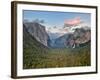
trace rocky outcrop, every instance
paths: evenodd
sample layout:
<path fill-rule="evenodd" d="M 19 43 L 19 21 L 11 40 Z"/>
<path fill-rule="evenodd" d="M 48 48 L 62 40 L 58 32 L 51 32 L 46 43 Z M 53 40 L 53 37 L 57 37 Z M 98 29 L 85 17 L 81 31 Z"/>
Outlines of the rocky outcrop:
<path fill-rule="evenodd" d="M 27 22 L 23 24 L 26 26 L 27 30 L 31 36 L 32 36 L 39 42 L 46 46 L 48 46 L 48 41 L 49 37 L 45 29 L 45 26 L 42 25 L 38 23 L 34 22 Z"/>
<path fill-rule="evenodd" d="M 73 32 L 74 36 L 73 34 L 75 41 L 75 43 L 80 44 L 86 43 L 87 42 L 91 40 L 91 31 L 89 29 L 79 28 L 81 29 L 76 29 L 74 33 Z"/>
<path fill-rule="evenodd" d="M 73 48 L 78 47 L 83 44 L 84 45 L 86 43 L 91 41 L 91 33 L 90 29 L 80 28 L 79 28 L 75 29 L 76 30 L 72 33 L 69 33 L 64 35 L 60 37 L 55 40 L 55 46 L 60 48 L 65 47 L 72 47 Z"/>

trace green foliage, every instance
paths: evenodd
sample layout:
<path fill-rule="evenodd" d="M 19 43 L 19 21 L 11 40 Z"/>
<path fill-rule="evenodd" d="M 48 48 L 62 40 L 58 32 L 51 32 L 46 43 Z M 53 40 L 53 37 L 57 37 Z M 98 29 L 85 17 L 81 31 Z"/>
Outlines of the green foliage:
<path fill-rule="evenodd" d="M 25 56 L 24 61 L 24 68 L 43 68 L 58 67 L 67 67 L 82 66 L 90 66 L 91 61 L 90 58 L 90 50 L 88 46 L 85 47 L 76 49 L 66 49 L 68 48 L 62 49 L 50 49 L 49 48 L 48 53 L 43 52 L 41 49 L 38 49 L 36 52 L 35 49 L 23 49 L 25 50 L 24 53 L 24 58 Z"/>

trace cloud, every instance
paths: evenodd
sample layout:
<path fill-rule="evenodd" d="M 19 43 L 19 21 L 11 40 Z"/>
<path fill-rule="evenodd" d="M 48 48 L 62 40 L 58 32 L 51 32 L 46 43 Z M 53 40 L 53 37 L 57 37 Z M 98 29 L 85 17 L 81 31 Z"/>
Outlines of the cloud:
<path fill-rule="evenodd" d="M 67 27 L 78 25 L 81 23 L 81 18 L 80 17 L 76 17 L 72 19 L 66 19 L 64 22 L 64 24 L 67 26 L 65 27 L 69 26 Z"/>

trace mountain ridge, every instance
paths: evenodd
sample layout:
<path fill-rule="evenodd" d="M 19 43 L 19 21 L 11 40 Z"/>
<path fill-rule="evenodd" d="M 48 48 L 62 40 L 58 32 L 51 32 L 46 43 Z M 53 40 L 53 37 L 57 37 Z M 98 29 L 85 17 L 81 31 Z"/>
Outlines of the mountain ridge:
<path fill-rule="evenodd" d="M 24 25 L 25 25 L 27 30 L 30 35 L 34 37 L 37 41 L 45 46 L 49 47 L 50 48 L 69 48 L 70 47 L 71 48 L 80 47 L 80 44 L 84 44 L 90 41 L 91 39 L 91 33 L 90 28 L 86 27 L 87 26 L 83 27 L 74 29 L 74 32 L 70 33 L 66 33 L 61 35 L 60 33 L 54 33 L 56 34 L 52 33 L 48 33 L 46 30 L 46 26 L 43 25 L 39 23 L 33 22 L 27 22 L 29 23 L 24 23 Z"/>
<path fill-rule="evenodd" d="M 45 26 L 42 25 L 38 23 L 34 22 L 27 22 L 29 23 L 24 23 L 25 27 L 26 25 L 27 30 L 29 33 L 31 35 L 38 41 L 43 44 L 43 45 L 48 46 L 48 43 L 49 37 L 45 29 Z"/>
<path fill-rule="evenodd" d="M 73 33 L 65 34 L 64 35 L 60 37 L 55 40 L 55 43 L 59 45 L 56 46 L 62 45 L 64 47 L 73 47 L 71 48 L 79 47 L 80 44 L 83 44 L 89 41 L 91 41 L 91 33 L 90 29 L 81 28 L 77 28 Z"/>

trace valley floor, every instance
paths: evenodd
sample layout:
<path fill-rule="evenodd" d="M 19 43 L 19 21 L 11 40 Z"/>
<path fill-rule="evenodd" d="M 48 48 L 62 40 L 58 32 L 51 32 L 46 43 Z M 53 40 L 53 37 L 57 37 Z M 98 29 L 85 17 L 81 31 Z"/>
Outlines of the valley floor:
<path fill-rule="evenodd" d="M 34 68 L 32 69 L 39 68 L 48 68 L 63 67 L 68 67 L 83 66 L 89 66 L 91 65 L 91 61 L 90 57 L 91 57 L 90 51 L 90 47 L 89 46 L 85 46 L 83 47 L 71 49 L 70 48 L 56 49 L 50 49 L 46 52 L 48 53 L 45 53 L 41 54 L 43 53 L 37 54 L 31 54 L 27 55 L 29 54 L 24 54 L 24 59 L 23 68 L 25 69 L 29 69 Z"/>

